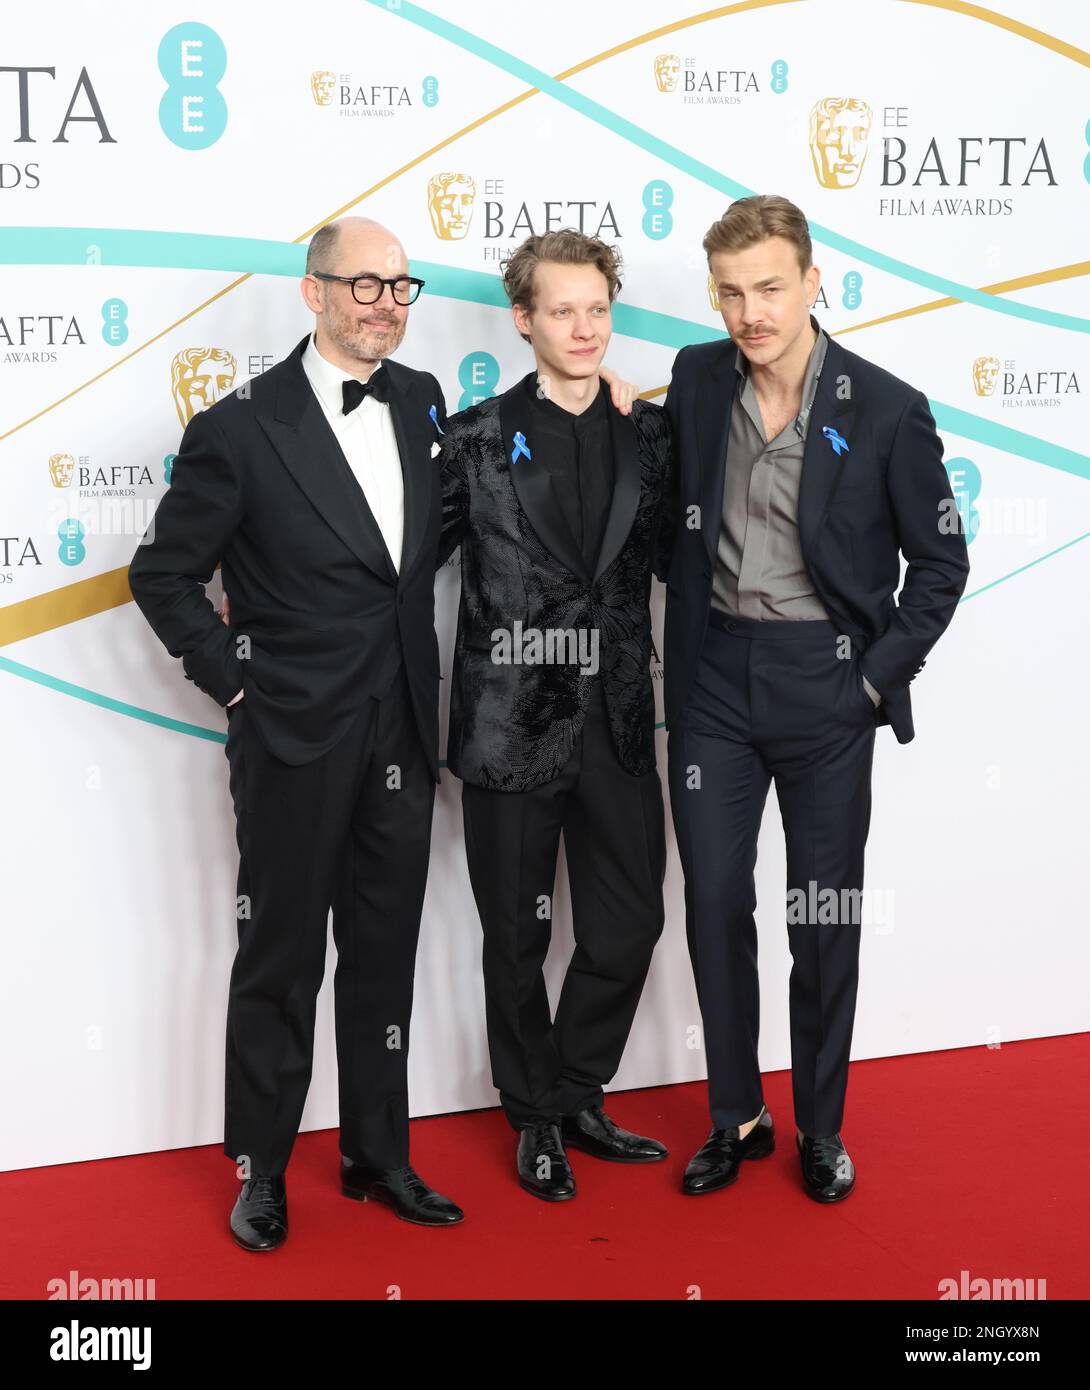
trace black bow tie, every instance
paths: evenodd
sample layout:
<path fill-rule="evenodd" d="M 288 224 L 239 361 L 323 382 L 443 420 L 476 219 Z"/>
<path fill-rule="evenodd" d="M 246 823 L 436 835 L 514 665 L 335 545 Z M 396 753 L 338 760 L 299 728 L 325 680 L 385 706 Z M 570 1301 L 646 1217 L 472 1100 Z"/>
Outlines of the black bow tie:
<path fill-rule="evenodd" d="M 385 374 L 376 372 L 368 382 L 361 382 L 355 379 L 345 379 L 342 383 L 342 396 L 343 400 L 342 413 L 346 415 L 355 410 L 366 396 L 371 395 L 378 401 L 388 404 L 387 379 Z"/>

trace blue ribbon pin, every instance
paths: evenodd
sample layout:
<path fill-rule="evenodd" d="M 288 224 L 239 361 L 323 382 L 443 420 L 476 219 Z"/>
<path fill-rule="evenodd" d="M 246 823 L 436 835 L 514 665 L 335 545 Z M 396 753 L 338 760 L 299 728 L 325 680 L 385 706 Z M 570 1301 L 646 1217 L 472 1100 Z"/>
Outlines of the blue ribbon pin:
<path fill-rule="evenodd" d="M 429 415 L 440 436 L 443 436 L 444 432 L 439 424 L 437 414 L 437 407 L 433 404 L 429 409 Z"/>
<path fill-rule="evenodd" d="M 522 431 L 516 431 L 513 437 L 513 442 L 515 446 L 511 456 L 511 463 L 515 464 L 520 456 L 525 456 L 529 461 L 531 458 L 531 453 L 526 444 L 526 439 Z"/>
<path fill-rule="evenodd" d="M 837 457 L 839 457 L 842 450 L 846 452 L 849 451 L 849 446 L 843 436 L 832 426 L 826 425 L 822 431 L 823 435 L 827 438 L 832 446 Z"/>

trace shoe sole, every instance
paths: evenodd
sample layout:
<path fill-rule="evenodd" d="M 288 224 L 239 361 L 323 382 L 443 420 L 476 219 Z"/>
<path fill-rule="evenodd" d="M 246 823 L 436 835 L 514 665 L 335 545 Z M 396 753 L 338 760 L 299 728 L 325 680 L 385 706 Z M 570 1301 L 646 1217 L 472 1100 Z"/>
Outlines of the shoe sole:
<path fill-rule="evenodd" d="M 829 1197 L 818 1196 L 807 1187 L 803 1182 L 803 1188 L 806 1194 L 814 1201 L 822 1205 L 833 1204 L 845 1200 L 854 1193 L 856 1184 L 843 1193 Z"/>
<path fill-rule="evenodd" d="M 394 1205 L 370 1194 L 361 1193 L 342 1183 L 341 1190 L 343 1195 L 355 1201 L 364 1202 L 371 1200 L 390 1209 L 400 1219 L 410 1224 L 431 1228 L 460 1225 L 464 1215 L 455 1221 L 431 1222 L 418 1220 L 404 1215 L 396 1209 Z"/>
<path fill-rule="evenodd" d="M 266 1246 L 254 1246 L 246 1243 L 240 1239 L 232 1228 L 230 1233 L 235 1243 L 239 1248 L 251 1253 L 267 1253 L 279 1249 L 286 1242 L 287 1236 L 285 1233 L 284 1239 L 272 1245 Z"/>
<path fill-rule="evenodd" d="M 707 1195 L 724 1190 L 734 1184 L 738 1179 L 741 1169 L 741 1162 L 753 1160 L 758 1160 L 769 1157 L 775 1150 L 775 1140 L 773 1136 L 768 1142 L 743 1155 L 742 1159 L 736 1167 L 732 1176 L 723 1182 L 697 1189 L 682 1187 L 683 1195 Z"/>
<path fill-rule="evenodd" d="M 545 1193 L 538 1190 L 523 1180 L 521 1176 L 519 1178 L 519 1184 L 523 1189 L 541 1200 L 552 1202 L 559 1202 L 573 1199 L 577 1194 L 577 1190 L 568 1193 L 552 1194 Z"/>

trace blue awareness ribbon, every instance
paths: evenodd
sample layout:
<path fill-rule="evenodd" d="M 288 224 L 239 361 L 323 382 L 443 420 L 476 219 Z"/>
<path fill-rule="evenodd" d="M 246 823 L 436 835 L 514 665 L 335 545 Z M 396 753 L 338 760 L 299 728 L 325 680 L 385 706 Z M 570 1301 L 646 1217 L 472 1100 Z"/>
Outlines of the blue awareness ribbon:
<path fill-rule="evenodd" d="M 843 436 L 832 426 L 826 425 L 822 431 L 823 435 L 828 439 L 832 446 L 838 458 L 842 451 L 849 451 L 849 446 Z"/>
<path fill-rule="evenodd" d="M 440 436 L 441 436 L 445 433 L 440 426 L 438 421 L 437 408 L 434 403 L 430 408 L 428 413 Z"/>
<path fill-rule="evenodd" d="M 525 456 L 529 461 L 531 458 L 531 453 L 526 444 L 525 435 L 520 431 L 516 431 L 513 437 L 513 442 L 515 446 L 511 456 L 511 463 L 515 464 L 520 456 Z"/>

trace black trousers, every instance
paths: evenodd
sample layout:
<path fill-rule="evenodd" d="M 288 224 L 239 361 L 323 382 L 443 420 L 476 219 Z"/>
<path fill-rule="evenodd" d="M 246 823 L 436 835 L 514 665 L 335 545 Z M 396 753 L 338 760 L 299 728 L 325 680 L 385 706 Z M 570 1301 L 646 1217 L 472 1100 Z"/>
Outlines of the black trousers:
<path fill-rule="evenodd" d="M 870 819 L 875 710 L 859 673 L 860 633 L 845 633 L 831 621 L 755 621 L 723 618 L 713 611 L 690 696 L 669 735 L 669 780 L 673 818 L 684 875 L 687 933 L 704 1028 L 713 1127 L 733 1127 L 758 1116 L 763 1102 L 758 1059 L 759 1001 L 754 871 L 759 827 L 770 780 L 774 780 L 786 839 L 788 937 L 793 962 L 789 990 L 793 1096 L 796 1125 L 805 1133 L 821 1137 L 837 1132 L 842 1124 L 857 990 L 864 852 Z"/>
<path fill-rule="evenodd" d="M 415 725 L 403 666 L 383 699 L 367 697 L 351 730 L 327 754 L 303 766 L 288 766 L 266 750 L 248 719 L 245 698 L 230 709 L 227 749 L 240 855 L 238 947 L 231 974 L 227 1017 L 224 1152 L 238 1162 L 247 1156 L 254 1174 L 282 1172 L 288 1164 L 311 1078 L 316 998 L 323 978 L 330 907 L 337 955 L 334 983 L 341 1152 L 359 1163 L 386 1168 L 408 1163 L 407 1059 L 416 950 L 427 875 L 435 784 Z"/>
<path fill-rule="evenodd" d="M 558 1118 L 602 1102 L 604 1086 L 616 1074 L 664 919 L 665 815 L 658 772 L 633 778 L 616 759 L 599 680 L 583 726 L 566 766 L 553 781 L 525 792 L 494 791 L 463 783 L 462 799 L 464 832 L 470 877 L 483 929 L 483 963 L 487 1026 L 493 1081 L 512 1127 Z M 552 1022 L 542 968 L 551 940 L 551 910 L 561 833 L 564 839 L 572 904 L 575 946 Z"/>

